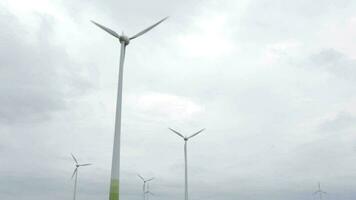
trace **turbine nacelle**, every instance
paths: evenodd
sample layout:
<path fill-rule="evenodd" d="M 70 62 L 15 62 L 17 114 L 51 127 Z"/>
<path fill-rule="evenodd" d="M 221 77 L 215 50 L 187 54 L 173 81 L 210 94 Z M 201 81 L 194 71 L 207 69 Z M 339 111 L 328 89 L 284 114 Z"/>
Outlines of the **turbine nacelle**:
<path fill-rule="evenodd" d="M 120 43 L 125 43 L 123 44 L 128 45 L 130 42 L 130 38 L 125 35 L 121 35 L 119 38 Z"/>

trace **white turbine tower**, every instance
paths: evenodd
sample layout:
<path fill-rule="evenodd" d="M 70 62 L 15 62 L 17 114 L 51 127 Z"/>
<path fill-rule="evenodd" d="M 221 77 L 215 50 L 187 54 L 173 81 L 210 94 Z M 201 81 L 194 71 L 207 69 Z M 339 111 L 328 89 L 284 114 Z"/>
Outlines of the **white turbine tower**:
<path fill-rule="evenodd" d="M 111 35 L 118 39 L 121 44 L 120 62 L 119 69 L 118 87 L 117 96 L 116 107 L 115 124 L 114 143 L 113 148 L 111 176 L 110 188 L 109 199 L 112 200 L 119 200 L 119 191 L 120 157 L 120 146 L 121 124 L 121 117 L 122 95 L 123 75 L 123 71 L 125 55 L 126 46 L 130 43 L 130 41 L 144 34 L 149 31 L 162 22 L 167 19 L 167 17 L 163 19 L 136 34 L 131 37 L 129 37 L 123 34 L 120 35 L 114 31 L 108 28 L 93 21 L 92 22 L 99 27 Z"/>
<path fill-rule="evenodd" d="M 78 168 L 82 166 L 86 166 L 91 165 L 90 163 L 84 164 L 79 164 L 77 160 L 73 154 L 71 154 L 72 157 L 75 163 L 75 168 L 71 178 L 73 178 L 75 176 L 74 190 L 73 199 L 74 200 L 76 200 L 77 186 L 78 169 Z"/>
<path fill-rule="evenodd" d="M 142 176 L 138 174 L 138 176 L 143 182 L 143 200 L 145 200 L 146 192 L 146 182 L 148 185 L 148 182 L 153 180 L 155 178 L 146 179 L 145 180 Z M 147 188 L 148 190 L 148 187 Z"/>
<path fill-rule="evenodd" d="M 322 200 L 322 195 L 327 193 L 321 190 L 321 188 L 320 181 L 318 184 L 318 190 L 314 192 L 314 195 L 319 194 L 319 199 Z"/>
<path fill-rule="evenodd" d="M 149 187 L 149 183 L 147 183 L 147 189 L 145 193 L 146 196 L 147 194 L 147 196 L 146 200 L 149 200 L 149 195 L 155 196 L 154 195 L 151 191 L 150 193 Z"/>
<path fill-rule="evenodd" d="M 169 128 L 171 131 L 175 133 L 179 136 L 184 139 L 184 150 L 185 166 L 185 200 L 188 200 L 188 173 L 187 164 L 188 166 L 187 161 L 188 163 L 187 158 L 187 141 L 191 138 L 197 135 L 206 129 L 201 129 L 201 130 L 195 133 L 188 137 L 187 136 L 183 136 L 182 134 L 177 131 L 170 128 Z"/>

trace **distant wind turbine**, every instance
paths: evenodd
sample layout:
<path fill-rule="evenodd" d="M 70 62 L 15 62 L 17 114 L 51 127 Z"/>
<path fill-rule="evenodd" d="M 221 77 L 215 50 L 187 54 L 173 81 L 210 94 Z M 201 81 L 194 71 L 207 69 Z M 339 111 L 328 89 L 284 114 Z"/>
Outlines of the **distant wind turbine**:
<path fill-rule="evenodd" d="M 201 130 L 195 133 L 188 137 L 187 136 L 183 136 L 182 134 L 177 131 L 170 128 L 168 129 L 175 133 L 179 136 L 184 139 L 184 150 L 185 166 L 185 200 L 188 200 L 188 173 L 187 164 L 188 166 L 187 161 L 188 163 L 187 158 L 187 141 L 191 138 L 197 135 L 206 129 L 201 129 Z"/>
<path fill-rule="evenodd" d="M 84 164 L 79 164 L 77 160 L 73 154 L 71 154 L 72 157 L 75 163 L 75 168 L 71 178 L 73 179 L 74 175 L 75 177 L 74 192 L 73 196 L 73 200 L 76 200 L 77 186 L 78 169 L 78 168 L 82 166 L 86 166 L 91 165 L 90 163 Z"/>
<path fill-rule="evenodd" d="M 168 18 L 166 17 L 154 24 L 139 32 L 133 36 L 129 37 L 123 34 L 120 35 L 114 31 L 94 21 L 90 21 L 111 35 L 118 39 L 121 44 L 120 62 L 119 69 L 119 73 L 118 86 L 116 106 L 115 125 L 114 143 L 113 148 L 111 175 L 110 189 L 109 198 L 111 200 L 119 200 L 119 195 L 120 161 L 120 146 L 121 124 L 121 116 L 122 96 L 123 74 L 124 61 L 125 57 L 126 46 L 130 43 L 130 41 L 144 34 L 152 29 Z"/>
<path fill-rule="evenodd" d="M 322 196 L 323 194 L 327 194 L 327 193 L 321 190 L 321 185 L 319 181 L 318 186 L 318 190 L 314 192 L 314 195 L 319 194 L 319 196 L 320 200 L 322 200 Z"/>
<path fill-rule="evenodd" d="M 145 200 L 146 192 L 146 182 L 148 185 L 148 182 L 153 180 L 155 178 L 146 179 L 145 180 L 142 176 L 138 174 L 138 176 L 143 182 L 143 200 Z M 147 188 L 148 190 L 148 187 Z"/>

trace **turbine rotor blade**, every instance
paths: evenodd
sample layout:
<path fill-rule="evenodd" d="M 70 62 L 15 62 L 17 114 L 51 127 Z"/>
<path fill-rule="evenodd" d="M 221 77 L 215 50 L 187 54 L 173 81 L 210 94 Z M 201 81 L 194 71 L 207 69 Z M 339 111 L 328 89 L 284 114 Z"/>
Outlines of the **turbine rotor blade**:
<path fill-rule="evenodd" d="M 78 162 L 74 155 L 72 153 L 71 155 L 76 164 L 78 164 Z"/>
<path fill-rule="evenodd" d="M 129 38 L 131 40 L 136 38 L 144 34 L 152 29 L 156 26 L 158 25 L 168 18 L 169 17 L 166 17 L 156 23 L 147 28 L 140 32 Z"/>
<path fill-rule="evenodd" d="M 189 139 L 197 135 L 206 129 L 204 128 L 199 131 L 188 137 L 188 139 Z"/>
<path fill-rule="evenodd" d="M 183 138 L 184 139 L 185 138 L 182 134 L 178 132 L 173 129 L 170 128 L 168 129 L 175 133 L 179 136 Z"/>
<path fill-rule="evenodd" d="M 73 172 L 72 176 L 71 177 L 72 180 L 74 176 L 77 172 L 78 169 L 77 166 Z"/>
<path fill-rule="evenodd" d="M 151 181 L 155 178 L 151 178 L 151 179 L 146 180 L 146 182 Z"/>
<path fill-rule="evenodd" d="M 120 35 L 116 33 L 116 32 L 111 29 L 104 26 L 92 20 L 91 21 L 91 22 L 105 31 L 111 35 L 119 39 L 120 39 Z"/>
<path fill-rule="evenodd" d="M 81 164 L 78 166 L 88 166 L 93 164 L 90 163 L 86 163 L 88 164 Z"/>
<path fill-rule="evenodd" d="M 139 174 L 137 174 L 138 177 L 144 181 L 145 181 L 143 177 Z"/>

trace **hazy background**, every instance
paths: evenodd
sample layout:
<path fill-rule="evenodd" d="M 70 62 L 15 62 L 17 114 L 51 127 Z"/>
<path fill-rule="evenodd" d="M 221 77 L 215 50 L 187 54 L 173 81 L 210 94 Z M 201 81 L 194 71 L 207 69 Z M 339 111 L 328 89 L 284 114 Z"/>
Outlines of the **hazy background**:
<path fill-rule="evenodd" d="M 117 40 L 93 25 L 89 20 L 94 20 L 130 36 L 166 16 L 170 18 L 147 34 L 131 42 L 127 49 L 124 83 L 121 172 L 121 197 L 125 200 L 140 200 L 142 184 L 136 174 L 156 178 L 150 186 L 156 200 L 178 200 L 184 197 L 183 141 L 166 128 L 171 127 L 187 134 L 206 128 L 205 132 L 189 141 L 189 187 L 191 200 L 312 200 L 319 180 L 327 194 L 324 199 L 347 200 L 356 199 L 356 26 L 356 0 L 300 0 L 182 1 L 113 1 L 2 0 L 0 6 L 0 200 L 60 200 L 72 198 L 73 182 L 70 177 L 74 168 L 70 153 L 76 154 L 80 162 L 92 162 L 92 166 L 79 169 L 78 199 L 95 200 L 108 199 L 119 54 L 119 44 Z"/>

